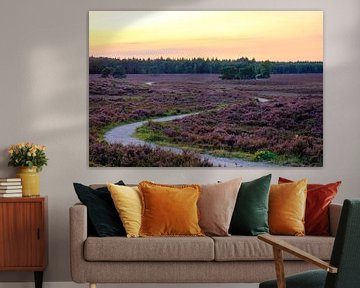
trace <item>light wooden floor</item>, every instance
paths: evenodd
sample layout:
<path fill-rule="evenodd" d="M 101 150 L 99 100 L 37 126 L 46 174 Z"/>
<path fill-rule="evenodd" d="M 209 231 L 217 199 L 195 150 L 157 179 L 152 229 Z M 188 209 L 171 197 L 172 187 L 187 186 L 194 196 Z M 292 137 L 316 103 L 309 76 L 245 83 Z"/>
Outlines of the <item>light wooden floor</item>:
<path fill-rule="evenodd" d="M 258 288 L 258 284 L 219 284 L 214 284 L 98 284 L 96 288 Z M 87 284 L 78 284 L 71 282 L 44 282 L 43 288 L 87 288 L 90 286 Z M 31 283 L 12 283 L 4 282 L 0 284 L 0 288 L 33 288 L 35 284 Z"/>

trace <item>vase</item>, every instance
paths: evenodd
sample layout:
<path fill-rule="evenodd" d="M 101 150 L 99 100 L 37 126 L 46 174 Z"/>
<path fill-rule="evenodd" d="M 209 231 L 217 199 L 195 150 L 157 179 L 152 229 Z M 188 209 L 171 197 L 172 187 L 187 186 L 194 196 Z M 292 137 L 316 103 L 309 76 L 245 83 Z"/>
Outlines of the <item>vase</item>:
<path fill-rule="evenodd" d="M 39 175 L 37 171 L 37 167 L 32 166 L 34 167 L 20 167 L 18 171 L 17 176 L 19 178 L 21 178 L 22 186 L 22 196 L 25 197 L 35 197 L 40 196 L 40 189 L 39 181 L 40 183 L 39 176 Z"/>

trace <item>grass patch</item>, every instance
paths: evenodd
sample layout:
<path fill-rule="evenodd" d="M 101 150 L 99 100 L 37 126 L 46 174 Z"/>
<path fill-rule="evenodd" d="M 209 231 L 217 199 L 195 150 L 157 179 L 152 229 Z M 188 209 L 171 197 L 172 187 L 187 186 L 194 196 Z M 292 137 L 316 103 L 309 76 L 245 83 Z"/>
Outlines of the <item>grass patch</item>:
<path fill-rule="evenodd" d="M 259 151 L 253 153 L 244 151 L 229 151 L 222 149 L 203 149 L 199 147 L 182 145 L 178 143 L 174 143 L 170 137 L 168 137 L 162 133 L 153 131 L 148 125 L 143 125 L 137 129 L 133 136 L 141 140 L 154 143 L 161 146 L 165 146 L 177 148 L 191 151 L 199 153 L 204 153 L 208 154 L 212 156 L 226 158 L 235 158 L 247 161 L 257 162 L 261 161 L 283 166 L 303 166 L 301 159 L 295 155 L 280 155 L 273 153 L 272 157 L 264 157 L 267 159 L 260 159 L 263 157 L 259 157 Z M 158 125 L 164 126 L 167 124 L 165 123 L 157 122 Z"/>
<path fill-rule="evenodd" d="M 213 156 L 227 158 L 236 158 L 248 161 L 251 161 L 256 162 L 255 157 L 253 153 L 242 151 L 229 151 L 221 149 L 222 150 L 216 149 L 218 150 L 211 150 L 207 151 L 207 153 Z"/>
<path fill-rule="evenodd" d="M 169 140 L 170 142 L 170 139 L 163 134 L 161 133 L 156 133 L 152 131 L 148 125 L 144 125 L 138 128 L 137 128 L 135 133 L 133 136 L 141 140 L 155 143 L 160 145 L 163 143 L 168 143 Z M 161 124 L 163 123 L 158 123 Z"/>

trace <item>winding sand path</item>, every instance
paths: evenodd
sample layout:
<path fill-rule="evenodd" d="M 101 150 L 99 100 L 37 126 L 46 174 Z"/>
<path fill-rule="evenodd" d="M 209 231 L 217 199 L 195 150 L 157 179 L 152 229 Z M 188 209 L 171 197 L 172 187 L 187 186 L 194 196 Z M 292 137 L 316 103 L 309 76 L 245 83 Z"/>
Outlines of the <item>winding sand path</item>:
<path fill-rule="evenodd" d="M 154 148 L 158 147 L 166 151 L 171 151 L 178 154 L 182 154 L 183 150 L 178 148 L 166 146 L 162 146 L 149 142 L 144 141 L 133 137 L 133 135 L 138 127 L 140 127 L 145 124 L 148 120 L 141 121 L 132 123 L 118 126 L 106 132 L 104 137 L 107 142 L 111 144 L 120 144 L 127 145 L 131 144 L 136 145 L 148 145 Z M 213 156 L 203 153 L 198 153 L 202 158 L 207 160 L 215 166 L 228 167 L 267 167 L 276 166 L 273 164 L 262 162 L 257 162 L 247 161 L 236 158 L 229 158 L 217 157 Z M 197 114 L 199 113 L 192 113 L 188 114 L 169 116 L 152 119 L 152 121 L 157 122 L 164 122 L 179 119 L 193 115 Z"/>

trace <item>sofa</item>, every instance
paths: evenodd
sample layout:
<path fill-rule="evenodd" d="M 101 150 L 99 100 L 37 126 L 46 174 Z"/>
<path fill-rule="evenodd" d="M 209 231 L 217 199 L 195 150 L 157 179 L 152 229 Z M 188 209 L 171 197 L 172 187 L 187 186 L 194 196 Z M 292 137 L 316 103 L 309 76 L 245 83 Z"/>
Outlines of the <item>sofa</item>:
<path fill-rule="evenodd" d="M 90 288 L 95 288 L 97 283 L 255 283 L 274 278 L 275 271 L 271 246 L 259 240 L 254 236 L 202 237 L 155 237 L 137 238 L 115 237 L 93 237 L 88 235 L 87 207 L 81 204 L 75 204 L 70 210 L 70 245 L 71 273 L 73 281 L 80 283 L 90 283 Z M 330 258 L 342 206 L 338 204 L 331 204 L 329 209 L 330 225 L 330 236 L 278 236 L 282 239 L 326 261 Z M 284 253 L 285 267 L 285 274 L 291 274 L 311 269 L 311 265 L 297 259 L 290 255 Z"/>

